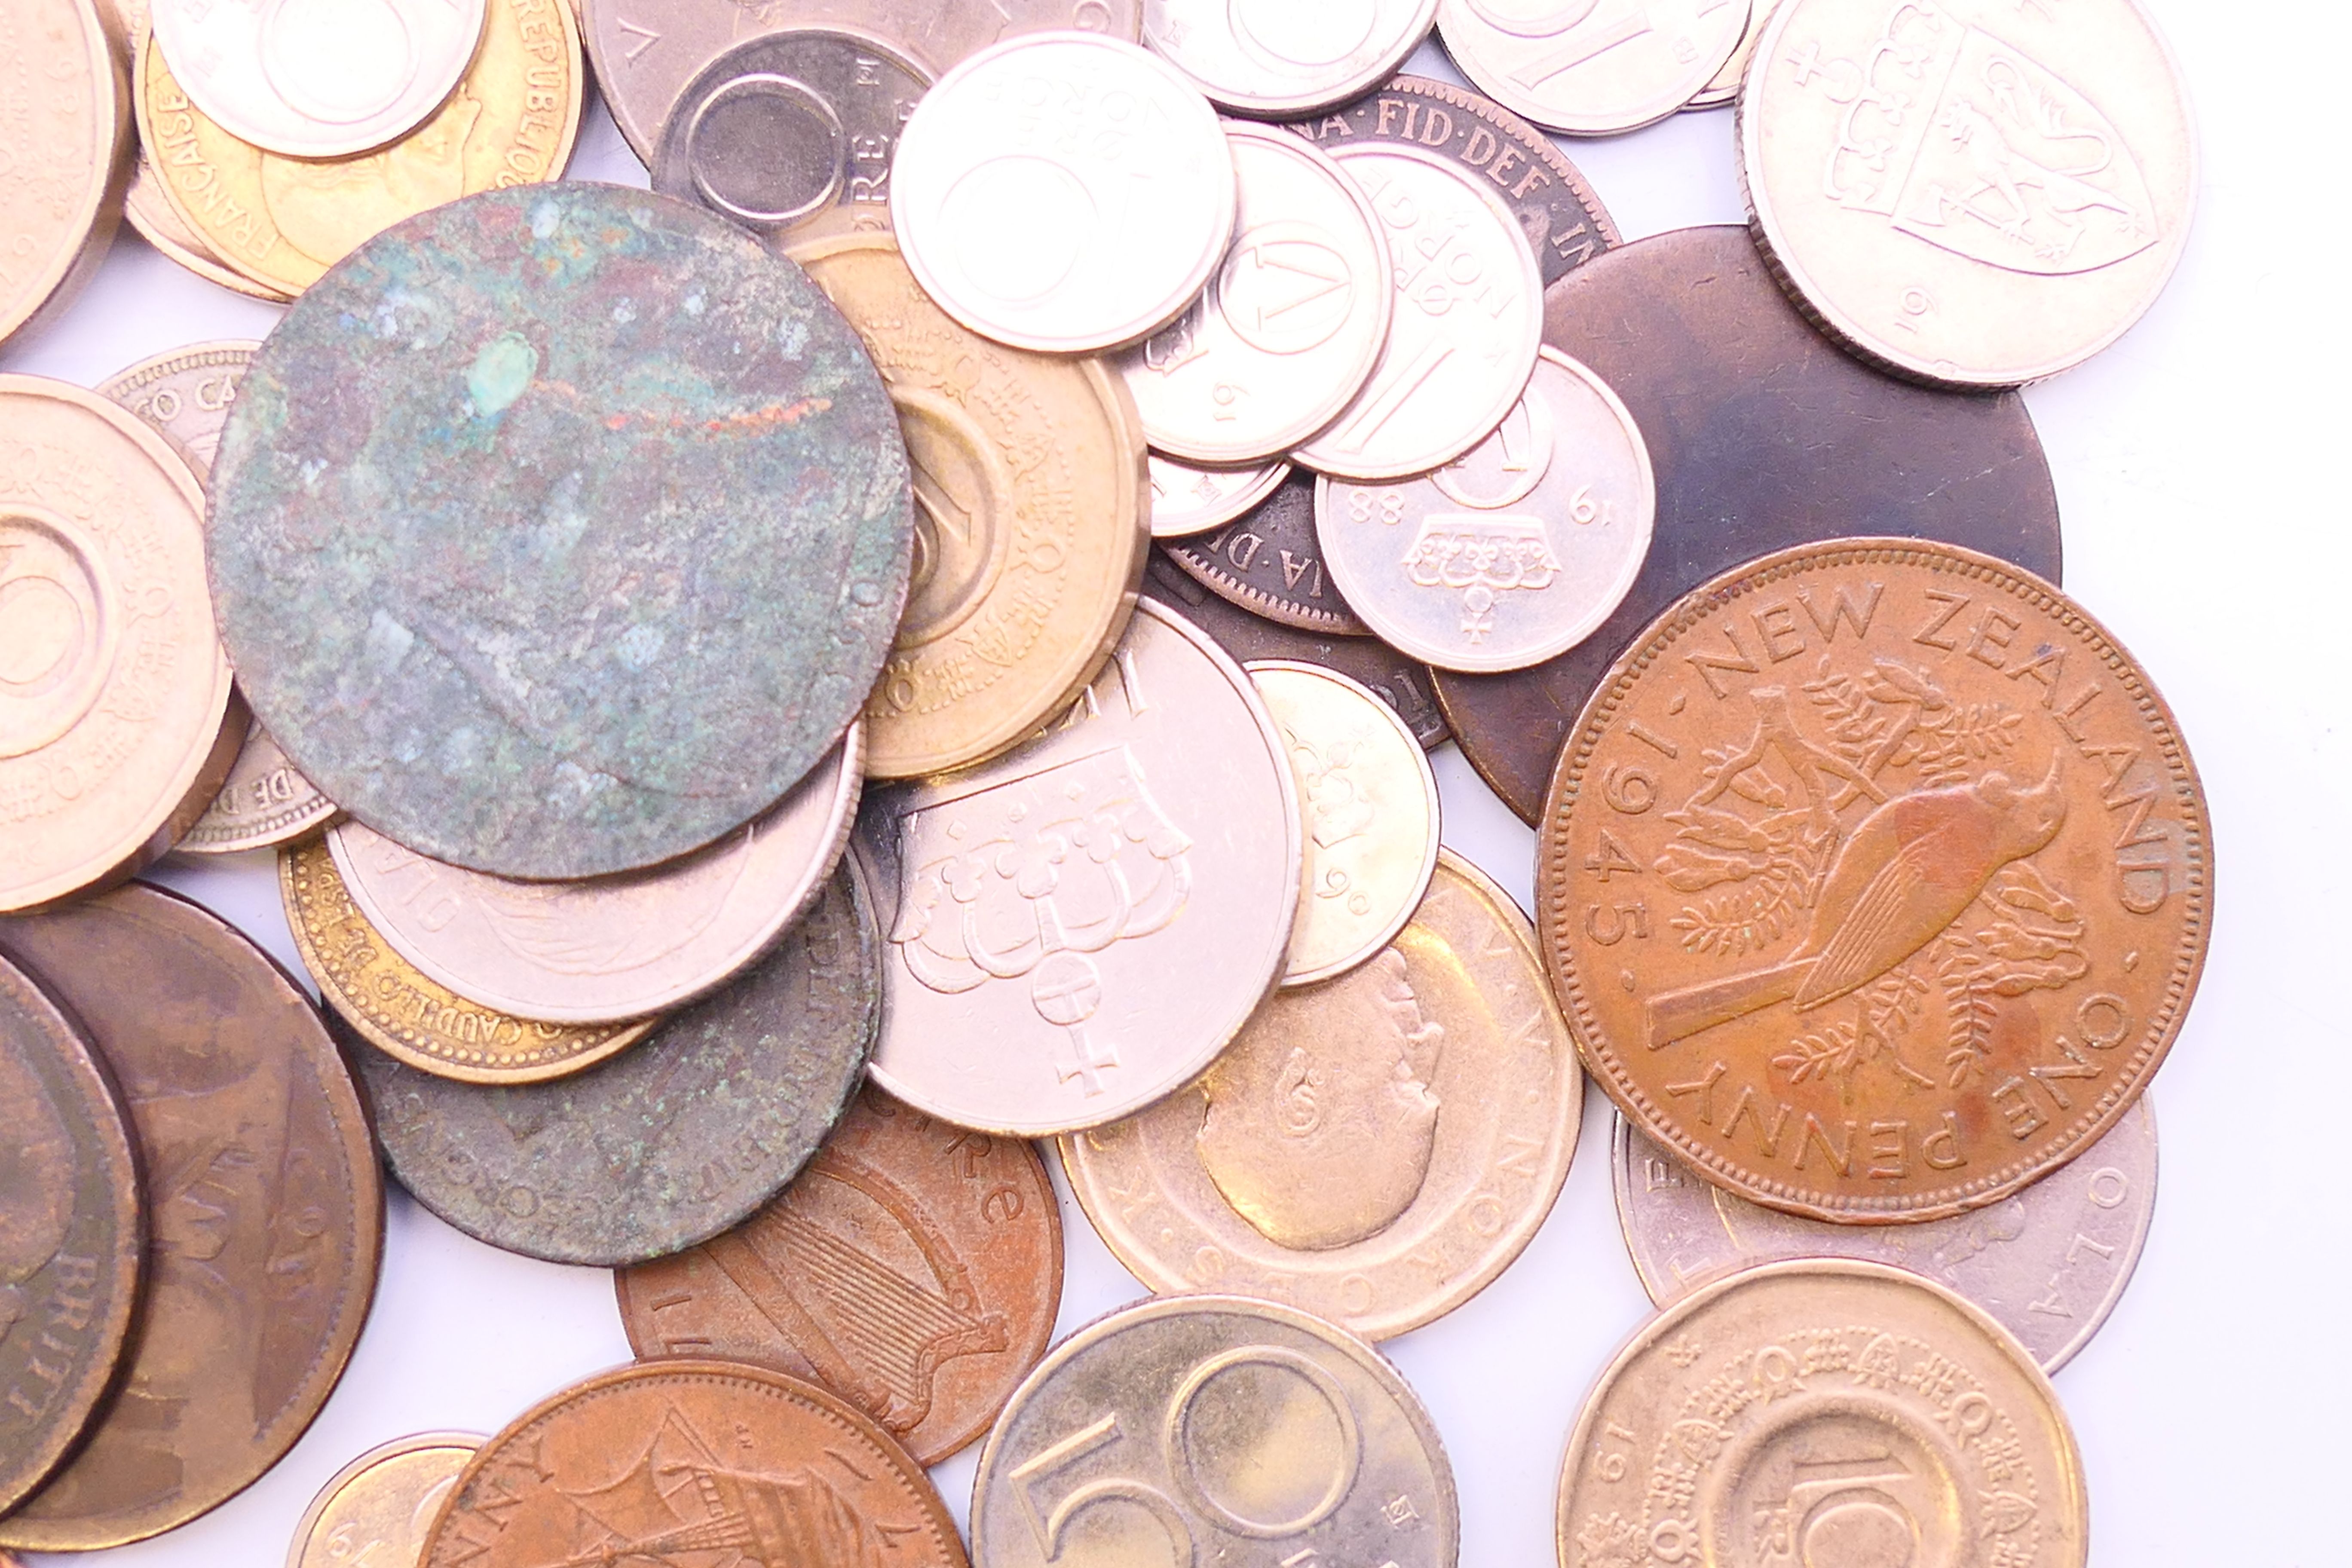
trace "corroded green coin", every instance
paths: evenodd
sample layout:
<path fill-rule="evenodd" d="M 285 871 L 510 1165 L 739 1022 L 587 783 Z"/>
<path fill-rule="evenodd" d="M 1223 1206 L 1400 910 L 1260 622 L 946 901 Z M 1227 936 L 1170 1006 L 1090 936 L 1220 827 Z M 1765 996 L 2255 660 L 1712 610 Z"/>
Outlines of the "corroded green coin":
<path fill-rule="evenodd" d="M 303 294 L 253 361 L 224 434 L 213 474 L 210 569 L 226 644 L 254 710 L 301 772 L 363 822 L 431 858 L 518 879 L 571 879 L 655 865 L 709 842 L 770 806 L 835 742 L 866 696 L 894 638 L 910 563 L 913 500 L 895 410 L 858 336 L 800 269 L 717 216 L 644 191 L 571 183 L 483 193 L 406 220 L 367 243 Z"/>

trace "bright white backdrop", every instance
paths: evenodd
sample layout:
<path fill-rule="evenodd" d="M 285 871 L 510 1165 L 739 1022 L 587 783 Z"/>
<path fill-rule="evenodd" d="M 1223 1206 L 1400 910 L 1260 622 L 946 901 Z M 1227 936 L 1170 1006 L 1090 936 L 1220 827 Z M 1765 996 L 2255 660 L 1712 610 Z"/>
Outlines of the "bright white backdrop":
<path fill-rule="evenodd" d="M 2352 1451 L 2352 1363 L 2340 1346 L 2352 1277 L 2342 1191 L 2352 1090 L 2346 842 L 2352 821 L 2352 642 L 2346 635 L 2348 512 L 2336 469 L 2346 449 L 2347 321 L 2338 67 L 2352 52 L 2352 24 L 2335 4 L 2147 0 L 2183 60 L 2202 126 L 2206 174 L 2195 235 L 2171 289 L 2143 324 L 2103 357 L 2026 394 L 2054 471 L 2063 520 L 2066 584 L 2137 653 L 2169 698 L 2202 772 L 2215 826 L 2218 921 L 2201 995 L 2158 1083 L 2162 1172 L 2153 1230 L 2137 1278 L 2105 1330 L 2057 1379 L 2089 1468 L 2093 1562 L 2104 1568 L 2238 1564 L 2307 1568 L 2352 1561 L 2333 1500 Z M 275 1564 L 314 1489 L 364 1447 L 427 1427 L 490 1431 L 562 1384 L 628 1358 L 607 1273 L 514 1258 L 460 1236 L 394 1192 L 383 1287 L 349 1373 L 314 1426 L 275 1472 L 204 1521 L 105 1559 L 129 1568 Z M 1480 1299 L 1389 1347 L 1444 1431 L 1462 1495 L 1465 1568 L 1546 1568 L 1559 1454 L 1591 1379 L 1649 1310 L 1618 1236 L 1607 1176 L 1607 1102 L 1594 1092 L 1565 1195 L 1526 1256 Z M 278 312 L 197 280 L 125 234 L 80 301 L 47 329 L 0 352 L 0 367 L 93 384 L 134 360 L 203 339 L 263 336 Z M 1567 144 L 1628 237 L 1741 217 L 1729 112 L 1717 110 L 1609 142 Z M 1449 746 L 1437 754 L 1448 842 L 1528 900 L 1533 840 Z M 153 875 L 212 906 L 295 966 L 267 855 Z M 1064 1331 L 1142 1293 L 1065 1198 L 1069 1261 Z M 572 174 L 643 184 L 646 177 L 600 108 L 592 108 Z M 972 1481 L 970 1451 L 934 1472 L 959 1517 Z M 1410 68 L 1454 77 L 1433 46 Z"/>

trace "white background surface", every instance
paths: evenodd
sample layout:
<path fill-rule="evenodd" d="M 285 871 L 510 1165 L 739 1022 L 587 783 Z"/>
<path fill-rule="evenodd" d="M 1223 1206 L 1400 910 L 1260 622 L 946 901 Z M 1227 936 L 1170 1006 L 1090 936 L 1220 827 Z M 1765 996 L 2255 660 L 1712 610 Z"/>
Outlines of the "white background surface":
<path fill-rule="evenodd" d="M 2147 0 L 2181 58 L 2202 125 L 2206 174 L 2195 235 L 2170 289 L 2139 328 L 2095 362 L 2028 392 L 2063 508 L 2066 584 L 2135 651 L 2169 699 L 2202 773 L 2215 828 L 2218 920 L 2201 994 L 2158 1083 L 2162 1173 L 2152 1233 L 2136 1279 L 2105 1330 L 2057 1378 L 2089 1469 L 2095 1564 L 2311 1567 L 2352 1562 L 2337 1504 L 2352 1443 L 2344 1170 L 2352 1142 L 2351 883 L 2352 629 L 2346 616 L 2348 519 L 2337 470 L 2347 448 L 2347 321 L 2339 75 L 2352 41 L 2344 8 L 2316 0 Z M 254 1489 L 195 1524 L 105 1558 L 126 1568 L 277 1563 L 313 1489 L 364 1447 L 427 1427 L 491 1431 L 561 1384 L 629 1358 L 607 1273 L 512 1258 L 464 1237 L 394 1192 L 383 1287 L 347 1377 L 301 1444 Z M 1461 1490 L 1465 1568 L 1547 1568 L 1560 1451 L 1591 1379 L 1649 1310 L 1617 1233 L 1607 1173 L 1607 1102 L 1595 1091 L 1566 1194 L 1526 1256 L 1479 1300 L 1389 1347 L 1443 1429 Z M 205 339 L 263 335 L 278 312 L 198 280 L 126 232 L 70 312 L 0 353 L 0 367 L 91 384 L 142 357 Z M 1569 147 L 1629 239 L 1680 226 L 1742 220 L 1728 110 L 1682 116 L 1634 136 Z M 1448 746 L 1437 756 L 1449 842 L 1528 900 L 1534 842 Z M 219 910 L 296 967 L 267 855 L 154 875 Z M 1142 1293 L 1065 1200 L 1069 1265 L 1064 1331 Z M 646 177 L 599 108 L 591 108 L 572 174 L 643 184 Z M 973 1449 L 934 1472 L 959 1517 L 970 1496 Z M 1454 75 L 1433 46 L 1409 69 Z"/>

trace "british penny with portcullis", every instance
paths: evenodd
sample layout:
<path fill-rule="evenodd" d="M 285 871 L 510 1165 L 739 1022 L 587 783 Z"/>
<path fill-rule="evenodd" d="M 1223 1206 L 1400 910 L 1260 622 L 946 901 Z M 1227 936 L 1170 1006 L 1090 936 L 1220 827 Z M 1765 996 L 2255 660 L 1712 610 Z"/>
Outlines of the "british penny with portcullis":
<path fill-rule="evenodd" d="M 286 1568 L 415 1568 L 434 1520 L 465 1467 L 485 1439 L 470 1433 L 430 1432 L 393 1439 L 360 1455 L 327 1481 L 296 1526 Z"/>
<path fill-rule="evenodd" d="M 1426 38 L 1436 15 L 1437 0 L 1379 0 L 1346 5 L 1235 4 L 1231 0 L 1149 0 L 1144 8 L 1143 42 L 1189 78 L 1208 99 L 1234 112 L 1262 118 L 1307 113 L 1345 101 L 1389 76 Z"/>
<path fill-rule="evenodd" d="M 1276 490 L 1292 470 L 1288 462 L 1279 460 L 1252 467 L 1223 468 L 1188 465 L 1152 451 L 1148 458 L 1148 475 L 1151 499 L 1150 532 L 1155 539 L 1181 538 L 1213 530 L 1255 508 Z"/>
<path fill-rule="evenodd" d="M 0 4 L 0 36 L 10 39 L 10 100 L 1 132 L 10 151 L 0 190 L 0 342 L 67 308 L 101 260 L 118 224 L 130 130 L 128 98 L 100 15 L 89 0 L 6 0 Z"/>

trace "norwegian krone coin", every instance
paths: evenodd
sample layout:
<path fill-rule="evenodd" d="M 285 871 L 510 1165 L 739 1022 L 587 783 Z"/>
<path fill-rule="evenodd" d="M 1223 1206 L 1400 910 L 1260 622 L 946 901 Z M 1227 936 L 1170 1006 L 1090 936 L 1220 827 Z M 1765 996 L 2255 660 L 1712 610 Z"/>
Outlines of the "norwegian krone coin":
<path fill-rule="evenodd" d="M 1725 64 L 1702 89 L 1682 107 L 1688 111 L 1727 106 L 1736 101 L 1762 29 L 1769 21 L 1780 0 L 1752 0 L 1747 28 L 1741 39 Z"/>
<path fill-rule="evenodd" d="M 0 142 L 9 150 L 0 179 L 0 342 L 65 308 L 96 268 L 116 227 L 129 125 L 129 108 L 118 65 L 91 0 L 6 0 L 0 4 L 0 37 L 8 39 L 8 88 L 0 115 Z"/>
<path fill-rule="evenodd" d="M 2149 678 L 2088 613 L 2048 584 L 1990 556 L 1909 540 L 1857 540 L 1788 549 L 1716 578 L 1650 626 L 1620 658 L 1570 733 L 1539 829 L 1537 897 L 1548 958 L 1590 1069 L 1643 1131 L 1718 1184 L 1770 1208 L 1848 1224 L 1906 1223 L 1990 1206 L 2081 1153 L 2126 1114 L 2172 1043 L 2193 995 L 2210 938 L 2210 832 L 2193 763 Z"/>
<path fill-rule="evenodd" d="M 485 1439 L 469 1433 L 433 1432 L 397 1438 L 362 1453 L 326 1483 L 296 1526 L 287 1568 L 345 1568 L 345 1564 L 364 1564 L 366 1568 L 416 1568 L 433 1521 L 465 1466 Z"/>
<path fill-rule="evenodd" d="M 1370 637 L 1370 628 L 1356 616 L 1325 570 L 1315 521 L 1316 477 L 1294 470 L 1254 510 L 1214 532 L 1163 542 L 1160 552 L 1218 596 L 1257 616 L 1299 630 L 1348 637 Z"/>
<path fill-rule="evenodd" d="M 1539 125 L 1572 135 L 1612 135 L 1637 129 L 1671 115 L 1707 88 L 1746 37 L 1749 0 L 1649 0 L 1649 4 L 1597 4 L 1590 0 L 1441 0 L 1437 25 L 1447 52 L 1470 82 Z"/>
<path fill-rule="evenodd" d="M 1254 467 L 1218 468 L 1184 464 L 1153 451 L 1147 459 L 1151 502 L 1150 532 L 1155 539 L 1179 538 L 1215 529 L 1254 509 L 1270 496 L 1291 472 L 1291 465 L 1280 460 Z"/>
<path fill-rule="evenodd" d="M 1437 0 L 1349 0 L 1338 4 L 1297 4 L 1287 0 L 1145 0 L 1143 42 L 1183 72 L 1212 100 L 1237 113 L 1265 117 L 1308 113 L 1352 99 L 1392 73 L 1428 35 L 1438 9 Z"/>

